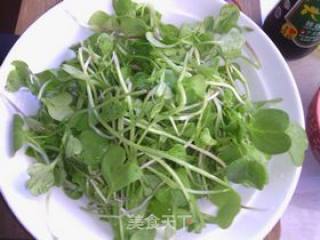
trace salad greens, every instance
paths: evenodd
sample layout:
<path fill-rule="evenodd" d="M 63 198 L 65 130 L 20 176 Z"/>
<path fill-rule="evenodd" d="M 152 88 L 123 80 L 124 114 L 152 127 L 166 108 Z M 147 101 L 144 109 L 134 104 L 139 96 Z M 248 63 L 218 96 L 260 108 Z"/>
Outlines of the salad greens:
<path fill-rule="evenodd" d="M 25 87 L 38 97 L 41 107 L 35 116 L 15 115 L 13 121 L 13 147 L 15 152 L 24 146 L 27 155 L 34 158 L 35 162 L 28 171 L 30 178 L 26 185 L 33 195 L 45 194 L 54 186 L 61 187 L 71 199 L 78 199 L 84 196 L 91 202 L 86 209 L 112 225 L 115 239 L 155 239 L 156 227 L 165 225 L 167 237 L 174 230 L 185 228 L 192 232 L 200 232 L 208 222 L 227 228 L 241 209 L 240 195 L 233 189 L 233 182 L 261 190 L 268 182 L 268 172 L 266 166 L 273 155 L 289 152 L 297 167 L 302 164 L 307 143 L 305 134 L 302 128 L 289 120 L 288 114 L 280 109 L 268 108 L 266 103 L 255 103 L 251 101 L 247 80 L 235 60 L 242 59 L 251 61 L 242 54 L 245 44 L 244 32 L 248 30 L 238 25 L 239 11 L 234 5 L 225 5 L 217 17 L 207 17 L 201 22 L 183 25 L 179 27 L 161 22 L 161 14 L 149 6 L 136 4 L 130 0 L 113 0 L 115 16 L 99 11 L 92 16 L 89 23 L 95 33 L 87 39 L 72 47 L 75 56 L 56 69 L 50 69 L 34 75 L 25 62 L 18 61 L 13 62 L 14 70 L 8 75 L 7 90 L 13 92 Z M 210 215 L 202 211 L 196 202 L 204 197 L 218 208 L 217 215 Z M 173 224 L 168 224 L 168 216 Z"/>

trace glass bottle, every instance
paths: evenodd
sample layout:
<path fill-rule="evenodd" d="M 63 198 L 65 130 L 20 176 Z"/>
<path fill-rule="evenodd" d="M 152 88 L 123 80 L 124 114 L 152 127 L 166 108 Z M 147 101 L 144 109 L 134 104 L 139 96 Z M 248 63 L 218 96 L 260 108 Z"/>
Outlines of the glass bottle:
<path fill-rule="evenodd" d="M 320 0 L 281 0 L 271 12 L 266 19 L 263 26 L 263 30 L 267 33 L 279 49 L 285 58 L 290 60 L 300 58 L 312 52 L 320 41 Z"/>

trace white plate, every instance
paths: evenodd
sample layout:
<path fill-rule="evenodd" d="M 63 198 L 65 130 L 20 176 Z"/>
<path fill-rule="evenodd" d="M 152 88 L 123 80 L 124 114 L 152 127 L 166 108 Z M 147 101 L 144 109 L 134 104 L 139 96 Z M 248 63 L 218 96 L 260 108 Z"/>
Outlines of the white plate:
<path fill-rule="evenodd" d="M 10 142 L 10 124 L 13 112 L 4 101 L 0 101 L 0 184 L 1 190 L 10 207 L 21 222 L 38 239 L 52 239 L 51 231 L 60 240 L 67 240 L 71 239 L 84 240 L 112 239 L 111 228 L 94 217 L 83 211 L 79 207 L 85 205 L 85 201 L 74 201 L 69 199 L 58 189 L 54 189 L 51 195 L 49 209 L 46 208 L 46 196 L 36 198 L 31 196 L 24 186 L 27 177 L 26 170 L 31 161 L 21 153 L 12 158 L 9 154 Z M 81 22 L 86 23 L 90 14 L 97 10 L 103 9 L 111 12 L 111 0 L 68 0 L 50 10 L 34 24 L 28 30 L 19 40 L 9 54 L 0 70 L 0 93 L 8 96 L 20 108 L 29 113 L 35 111 L 36 107 L 35 99 L 25 92 L 12 95 L 5 92 L 4 88 L 11 61 L 19 59 L 26 61 L 34 72 L 41 71 L 49 67 L 55 67 L 71 54 L 67 48 L 74 43 L 87 37 L 90 32 L 76 23 L 70 14 Z M 267 234 L 279 219 L 287 206 L 296 186 L 301 169 L 293 167 L 287 155 L 279 155 L 271 160 L 269 165 L 270 181 L 263 191 L 254 191 L 240 188 L 244 204 L 264 210 L 262 211 L 242 210 L 231 227 L 226 230 L 222 230 L 213 225 L 208 225 L 202 234 L 190 234 L 180 230 L 176 238 L 185 240 L 210 239 L 237 240 L 261 239 Z M 263 66 L 258 72 L 248 67 L 243 68 L 245 74 L 249 79 L 254 99 L 268 99 L 282 97 L 283 101 L 279 106 L 290 114 L 290 118 L 304 126 L 303 112 L 298 92 L 292 75 L 285 61 L 272 43 L 248 17 L 241 15 L 241 24 L 254 28 L 254 32 L 248 34 L 247 39 L 256 52 Z M 210 0 L 159 0 L 154 2 L 154 6 L 162 12 L 166 21 L 177 23 L 199 19 L 209 15 L 216 15 L 223 3 L 219 0 L 214 1 Z"/>

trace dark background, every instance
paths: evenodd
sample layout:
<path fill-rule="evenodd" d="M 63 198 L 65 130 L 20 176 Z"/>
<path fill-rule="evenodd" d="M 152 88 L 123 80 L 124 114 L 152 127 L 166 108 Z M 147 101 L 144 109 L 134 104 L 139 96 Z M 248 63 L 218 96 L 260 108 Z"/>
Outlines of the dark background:
<path fill-rule="evenodd" d="M 0 32 L 5 33 L 14 33 L 16 24 L 17 22 L 19 11 L 21 3 L 21 0 L 1 0 L 0 3 Z"/>
<path fill-rule="evenodd" d="M 18 37 L 14 34 L 18 18 L 20 8 L 22 0 L 1 0 L 0 3 L 0 66 L 7 53 Z M 17 220 L 8 207 L 1 194 L 0 195 L 0 240 L 28 240 L 32 239 L 31 234 L 27 233 Z"/>
<path fill-rule="evenodd" d="M 21 4 L 21 0 L 1 0 L 0 3 L 0 64 L 1 64 L 8 51 L 17 38 L 14 34 L 18 18 L 20 8 Z"/>

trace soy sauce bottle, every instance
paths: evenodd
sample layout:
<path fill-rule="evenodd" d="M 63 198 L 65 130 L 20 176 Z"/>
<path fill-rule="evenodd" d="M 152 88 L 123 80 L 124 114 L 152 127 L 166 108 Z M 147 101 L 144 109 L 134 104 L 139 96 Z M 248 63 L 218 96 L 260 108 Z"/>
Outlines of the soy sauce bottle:
<path fill-rule="evenodd" d="M 263 29 L 273 41 L 286 59 L 291 60 L 300 58 L 312 52 L 316 48 L 320 41 L 320 0 L 281 0 L 268 16 L 263 26 Z"/>

